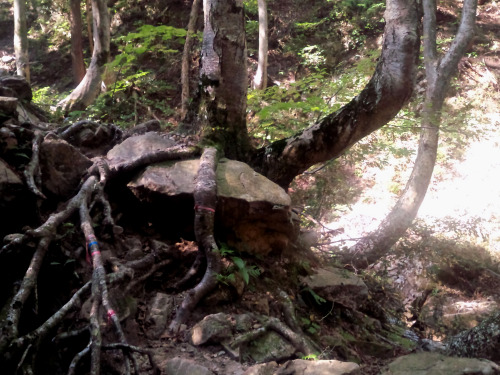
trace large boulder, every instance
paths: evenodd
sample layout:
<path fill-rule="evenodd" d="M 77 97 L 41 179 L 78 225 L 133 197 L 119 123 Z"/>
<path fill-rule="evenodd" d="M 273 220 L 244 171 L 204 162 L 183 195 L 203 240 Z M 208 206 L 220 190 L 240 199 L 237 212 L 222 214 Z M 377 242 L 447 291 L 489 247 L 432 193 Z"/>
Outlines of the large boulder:
<path fill-rule="evenodd" d="M 400 357 L 388 365 L 386 369 L 382 371 L 382 375 L 455 375 L 478 374 L 489 375 L 500 374 L 500 367 L 493 362 L 486 360 L 471 358 L 464 358 L 450 357 L 436 353 L 421 352 Z"/>
<path fill-rule="evenodd" d="M 292 218 L 290 197 L 281 187 L 256 172 L 246 164 L 238 161 L 221 159 L 218 164 L 216 173 L 218 202 L 216 209 L 215 225 L 218 236 L 232 248 L 252 254 L 265 255 L 273 251 L 282 252 L 296 236 L 296 227 Z M 186 237 L 192 230 L 194 213 L 193 208 L 194 204 L 193 193 L 199 165 L 199 159 L 172 162 L 167 162 L 150 165 L 128 184 L 129 189 L 142 201 L 151 205 L 155 222 L 161 223 L 163 231 Z M 147 134 L 130 138 L 114 148 L 107 154 L 111 167 L 129 160 L 134 160 L 145 153 L 172 147 L 174 141 L 154 133 Z"/>

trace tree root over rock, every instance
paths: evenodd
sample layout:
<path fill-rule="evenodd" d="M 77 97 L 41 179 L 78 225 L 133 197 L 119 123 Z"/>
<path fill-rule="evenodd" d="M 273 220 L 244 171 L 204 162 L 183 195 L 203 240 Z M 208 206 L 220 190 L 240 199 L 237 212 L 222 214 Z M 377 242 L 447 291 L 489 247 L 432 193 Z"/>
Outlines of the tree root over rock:
<path fill-rule="evenodd" d="M 194 308 L 199 301 L 215 288 L 217 282 L 216 275 L 220 273 L 221 265 L 220 253 L 216 244 L 213 233 L 214 225 L 215 210 L 217 199 L 217 190 L 215 170 L 217 163 L 217 152 L 215 148 L 206 148 L 201 157 L 200 165 L 196 181 L 194 194 L 195 206 L 195 234 L 199 249 L 204 255 L 206 259 L 206 270 L 201 282 L 188 292 L 182 304 L 176 313 L 176 318 L 170 323 L 169 330 L 175 333 L 179 331 L 182 324 L 186 322 L 189 316 L 189 312 Z"/>
<path fill-rule="evenodd" d="M 120 350 L 124 358 L 122 374 L 139 373 L 139 368 L 133 353 L 138 353 L 148 356 L 152 371 L 155 375 L 160 372 L 153 360 L 151 351 L 128 344 L 116 309 L 110 294 L 110 288 L 120 285 L 122 290 L 129 291 L 142 283 L 155 272 L 169 263 L 168 254 L 156 252 L 139 260 L 119 265 L 117 271 L 110 274 L 106 272 L 99 242 L 94 231 L 95 225 L 91 213 L 100 207 L 102 230 L 114 236 L 120 235 L 124 230 L 113 221 L 110 204 L 104 193 L 104 187 L 108 180 L 124 172 L 129 172 L 149 163 L 182 158 L 193 155 L 195 150 L 176 145 L 171 149 L 145 155 L 137 160 L 109 167 L 106 158 L 96 158 L 77 194 L 36 229 L 28 229 L 23 233 L 9 234 L 4 239 L 5 244 L 0 250 L 0 257 L 10 254 L 22 254 L 34 243 L 36 247 L 28 267 L 16 293 L 4 308 L 6 319 L 2 322 L 0 342 L 0 366 L 10 374 L 23 368 L 24 373 L 33 373 L 39 346 L 52 335 L 59 337 L 55 331 L 68 317 L 69 313 L 80 308 L 89 294 L 92 302 L 88 326 L 74 331 L 79 333 L 87 331 L 91 334 L 88 345 L 75 355 L 67 372 L 72 375 L 83 358 L 90 354 L 90 375 L 98 375 L 101 371 L 101 351 Z M 30 297 L 37 294 L 37 282 L 43 263 L 52 243 L 59 238 L 57 231 L 60 226 L 73 218 L 78 213 L 81 230 L 85 238 L 87 259 L 93 268 L 91 280 L 85 283 L 65 304 L 43 323 L 29 333 L 25 333 L 21 323 L 21 317 Z M 215 149 L 208 149 L 203 156 L 196 187 L 196 217 L 197 239 L 206 256 L 208 267 L 205 277 L 190 298 L 187 298 L 175 322 L 179 326 L 186 318 L 186 312 L 196 304 L 216 283 L 215 275 L 218 271 L 218 255 L 213 235 L 213 219 L 216 196 L 215 185 Z M 32 158 L 25 171 L 28 188 L 39 198 L 46 198 L 37 186 L 39 172 L 38 151 L 44 135 L 40 130 L 33 134 Z M 114 328 L 116 343 L 109 339 L 103 340 L 103 328 L 108 324 Z M 64 135 L 78 128 L 78 124 L 65 131 Z"/>

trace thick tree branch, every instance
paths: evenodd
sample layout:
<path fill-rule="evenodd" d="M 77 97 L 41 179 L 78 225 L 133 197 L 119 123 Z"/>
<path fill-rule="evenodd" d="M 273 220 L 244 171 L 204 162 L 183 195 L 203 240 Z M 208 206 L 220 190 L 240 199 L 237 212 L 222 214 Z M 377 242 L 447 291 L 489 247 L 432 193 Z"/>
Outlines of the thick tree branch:
<path fill-rule="evenodd" d="M 364 90 L 349 103 L 338 111 L 326 117 L 293 137 L 278 141 L 256 152 L 251 162 L 256 169 L 281 186 L 287 187 L 294 177 L 313 165 L 339 156 L 359 140 L 386 124 L 396 115 L 412 94 L 419 48 L 419 38 L 418 29 L 419 21 L 416 0 L 387 0 L 385 16 L 386 23 L 382 53 L 373 76 Z"/>

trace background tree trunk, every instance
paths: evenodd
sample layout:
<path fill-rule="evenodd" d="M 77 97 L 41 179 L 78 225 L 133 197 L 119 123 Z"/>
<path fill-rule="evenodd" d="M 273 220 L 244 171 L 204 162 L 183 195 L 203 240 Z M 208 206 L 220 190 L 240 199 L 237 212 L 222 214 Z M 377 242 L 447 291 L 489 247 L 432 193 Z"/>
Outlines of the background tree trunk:
<path fill-rule="evenodd" d="M 253 85 L 255 89 L 265 89 L 267 86 L 267 72 L 268 50 L 268 26 L 267 7 L 266 0 L 258 0 L 258 7 L 259 29 L 259 44 L 258 65 L 256 73 L 254 77 Z"/>
<path fill-rule="evenodd" d="M 436 0 L 423 0 L 424 17 L 423 21 L 424 39 L 424 56 L 427 85 L 421 122 L 422 128 L 418 151 L 413 170 L 404 190 L 398 201 L 392 210 L 376 230 L 365 237 L 350 249 L 348 255 L 345 260 L 351 263 L 357 268 L 366 267 L 384 256 L 406 231 L 415 218 L 427 191 L 432 176 L 437 154 L 439 136 L 438 132 L 441 119 L 441 112 L 444 102 L 446 91 L 452 76 L 456 71 L 458 64 L 474 34 L 477 0 L 465 0 L 463 6 L 462 17 L 459 29 L 450 49 L 442 59 L 438 59 L 436 36 Z"/>
<path fill-rule="evenodd" d="M 83 110 L 94 101 L 99 94 L 101 89 L 102 77 L 105 65 L 108 61 L 110 44 L 110 23 L 106 0 L 92 0 L 92 5 L 94 44 L 94 48 L 90 65 L 83 79 L 74 91 L 67 97 L 57 104 L 66 112 L 77 110 Z"/>
<path fill-rule="evenodd" d="M 181 122 L 185 119 L 188 111 L 190 98 L 190 65 L 191 51 L 193 44 L 193 37 L 196 32 L 196 25 L 198 20 L 198 16 L 200 8 L 201 0 L 193 0 L 190 16 L 187 28 L 186 40 L 184 46 L 182 59 L 181 82 L 182 87 L 181 100 Z"/>
<path fill-rule="evenodd" d="M 87 32 L 88 34 L 89 46 L 90 53 L 92 56 L 94 47 L 93 36 L 92 27 L 93 23 L 92 18 L 92 13 L 91 0 L 85 0 L 86 10 L 86 14 Z"/>
<path fill-rule="evenodd" d="M 81 9 L 81 0 L 70 0 L 70 16 L 71 38 L 71 51 L 73 74 L 73 79 L 76 84 L 80 83 L 85 75 L 85 68 L 83 54 L 82 22 Z"/>
<path fill-rule="evenodd" d="M 386 124 L 396 115 L 412 94 L 420 45 L 418 32 L 419 20 L 417 9 L 417 1 L 399 0 L 386 0 L 384 39 L 382 53 L 373 76 L 363 91 L 344 107 L 296 135 L 273 143 L 259 150 L 254 154 L 251 162 L 255 169 L 283 187 L 287 188 L 293 178 L 315 164 L 336 158 L 361 139 Z"/>
<path fill-rule="evenodd" d="M 203 128 L 203 135 L 206 141 L 220 145 L 224 151 L 226 157 L 234 159 L 244 159 L 250 147 L 246 123 L 246 112 L 247 88 L 248 84 L 246 62 L 247 55 L 245 39 L 243 5 L 242 0 L 204 0 L 204 37 L 202 47 L 202 57 L 200 73 L 204 106 L 202 108 L 201 118 L 206 118 Z"/>
<path fill-rule="evenodd" d="M 26 20 L 26 0 L 14 0 L 14 46 L 16 61 L 16 66 L 17 74 L 25 78 L 30 83 L 30 73 L 28 49 L 27 27 Z"/>

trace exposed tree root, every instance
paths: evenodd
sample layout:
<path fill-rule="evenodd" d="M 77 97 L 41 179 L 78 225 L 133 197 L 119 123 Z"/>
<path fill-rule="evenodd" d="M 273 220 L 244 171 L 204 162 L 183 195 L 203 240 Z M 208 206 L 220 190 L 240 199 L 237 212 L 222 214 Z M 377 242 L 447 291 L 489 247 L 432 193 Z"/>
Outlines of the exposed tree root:
<path fill-rule="evenodd" d="M 217 161 L 217 152 L 215 148 L 207 148 L 202 154 L 194 192 L 195 208 L 195 234 L 199 249 L 199 251 L 204 253 L 206 260 L 206 271 L 200 283 L 190 290 L 189 290 L 169 327 L 170 331 L 174 332 L 178 332 L 181 325 L 187 321 L 189 314 L 199 301 L 215 288 L 217 282 L 216 277 L 221 268 L 221 263 L 220 254 L 213 235 L 215 210 L 217 198 L 217 190 L 215 172 Z"/>
<path fill-rule="evenodd" d="M 43 134 L 39 131 L 35 131 L 35 135 L 33 140 L 32 149 L 32 156 L 30 162 L 24 171 L 24 174 L 28 188 L 37 196 L 41 198 L 46 199 L 45 195 L 36 187 L 40 185 L 41 175 L 39 163 L 39 149 L 43 139 Z"/>
<path fill-rule="evenodd" d="M 296 350 L 304 355 L 309 355 L 321 353 L 321 349 L 318 347 L 300 331 L 296 332 L 280 320 L 278 318 L 252 314 L 250 315 L 262 325 L 262 326 L 253 330 L 240 335 L 236 337 L 231 341 L 226 344 L 231 351 L 239 347 L 256 339 L 266 333 L 266 332 L 273 331 L 279 334 L 292 344 L 296 349 Z"/>

